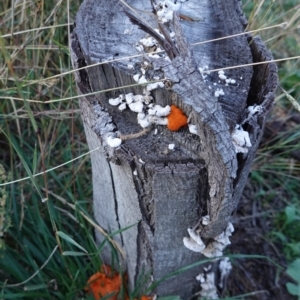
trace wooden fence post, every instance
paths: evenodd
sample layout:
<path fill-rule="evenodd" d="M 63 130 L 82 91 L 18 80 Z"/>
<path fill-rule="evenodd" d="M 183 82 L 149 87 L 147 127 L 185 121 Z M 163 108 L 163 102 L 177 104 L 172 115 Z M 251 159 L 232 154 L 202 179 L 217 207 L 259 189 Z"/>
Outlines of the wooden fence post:
<path fill-rule="evenodd" d="M 133 224 L 137 224 L 113 238 L 125 249 L 129 279 L 132 287 L 141 274 L 151 273 L 155 281 L 180 268 L 200 260 L 205 256 L 185 248 L 183 241 L 193 243 L 198 236 L 205 246 L 212 245 L 211 241 L 226 229 L 244 188 L 254 156 L 262 136 L 266 116 L 272 105 L 277 82 L 277 69 L 274 63 L 240 67 L 210 72 L 206 71 L 270 60 L 272 57 L 259 37 L 253 38 L 248 34 L 217 40 L 244 31 L 246 23 L 239 1 L 233 0 L 200 1 L 196 0 L 172 1 L 129 0 L 125 3 L 120 0 L 85 0 L 79 9 L 71 42 L 71 52 L 75 75 L 78 93 L 82 95 L 80 102 L 86 135 L 90 150 L 100 148 L 91 155 L 93 179 L 94 212 L 97 222 L 109 233 Z M 165 281 L 157 287 L 156 292 L 160 295 L 176 294 L 186 299 L 199 290 L 195 277 L 202 270 L 199 266 Z M 196 236 L 193 241 L 186 232 L 189 227 Z M 187 124 L 176 131 L 180 119 Z M 103 256 L 109 262 L 109 250 Z M 98 234 L 97 238 L 100 242 L 103 238 Z"/>

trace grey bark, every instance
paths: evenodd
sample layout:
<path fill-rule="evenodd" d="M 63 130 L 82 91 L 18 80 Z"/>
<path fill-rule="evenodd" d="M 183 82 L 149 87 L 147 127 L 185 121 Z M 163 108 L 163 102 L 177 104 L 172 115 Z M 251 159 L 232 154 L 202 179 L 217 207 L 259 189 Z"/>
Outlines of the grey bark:
<path fill-rule="evenodd" d="M 207 66 L 213 69 L 273 59 L 260 38 L 246 35 L 195 46 L 191 44 L 243 32 L 247 24 L 238 1 L 207 1 L 189 0 L 183 3 L 178 13 L 182 21 L 175 15 L 168 28 L 175 32 L 176 57 L 171 60 L 149 58 L 146 54 L 137 57 L 110 62 L 109 60 L 141 54 L 135 47 L 140 39 L 146 37 L 147 33 L 131 23 L 124 11 L 129 10 L 117 0 L 106 1 L 102 0 L 85 0 L 78 12 L 71 47 L 72 61 L 76 69 L 103 62 L 103 64 L 76 71 L 75 76 L 78 92 L 82 95 L 80 103 L 86 135 L 90 150 L 100 146 L 100 150 L 91 154 L 93 181 L 94 207 L 95 217 L 99 224 L 110 233 L 130 225 L 138 224 L 114 237 L 128 253 L 126 259 L 130 282 L 132 287 L 140 274 L 150 272 L 155 281 L 171 272 L 201 259 L 200 255 L 183 247 L 182 239 L 187 235 L 186 228 L 197 226 L 198 233 L 206 241 L 221 233 L 227 225 L 241 195 L 263 132 L 266 117 L 272 105 L 277 82 L 277 69 L 274 63 L 233 69 L 225 71 L 226 76 L 236 80 L 236 84 L 226 86 L 220 83 L 217 72 L 211 73 L 204 79 L 197 68 Z M 183 110 L 191 123 L 197 126 L 198 136 L 192 134 L 185 128 L 173 132 L 162 126 L 157 126 L 158 135 L 153 128 L 144 135 L 124 141 L 119 148 L 109 148 L 104 137 L 110 132 L 115 132 L 123 136 L 140 132 L 141 128 L 137 122 L 135 113 L 129 110 L 121 112 L 107 102 L 109 98 L 115 98 L 122 93 L 142 94 L 143 86 L 123 87 L 134 84 L 133 75 L 139 72 L 145 60 L 153 66 L 145 74 L 150 81 L 155 76 L 168 78 L 164 88 L 153 91 L 154 102 L 163 106 L 174 104 Z M 194 268 L 159 285 L 156 291 L 159 295 L 180 294 L 185 300 L 198 290 L 195 277 L 202 269 Z M 263 106 L 263 110 L 244 124 L 243 128 L 249 132 L 252 145 L 247 154 L 236 154 L 230 134 L 236 125 L 245 121 L 247 107 L 254 104 Z M 129 0 L 128 4 L 135 9 L 135 16 L 142 19 L 153 28 L 157 28 L 157 17 L 153 14 L 150 0 Z M 212 223 L 202 226 L 198 219 L 208 214 Z M 223 88 L 225 95 L 218 98 L 213 96 L 216 88 Z M 168 149 L 169 143 L 176 143 L 175 152 Z M 90 96 L 85 94 L 98 91 L 100 93 Z M 109 252 L 103 255 L 109 263 Z M 134 69 L 128 69 L 128 64 L 134 65 Z M 98 236 L 98 242 L 103 238 Z"/>

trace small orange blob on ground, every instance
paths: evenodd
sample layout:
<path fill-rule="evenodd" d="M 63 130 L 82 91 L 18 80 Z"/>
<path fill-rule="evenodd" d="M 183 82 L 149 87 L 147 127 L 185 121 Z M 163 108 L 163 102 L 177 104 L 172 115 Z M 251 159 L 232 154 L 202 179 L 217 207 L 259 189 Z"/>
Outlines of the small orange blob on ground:
<path fill-rule="evenodd" d="M 188 120 L 186 116 L 181 109 L 177 107 L 174 105 L 172 105 L 170 114 L 167 116 L 168 122 L 168 126 L 167 124 L 168 129 L 172 131 L 176 131 L 180 129 L 182 127 L 187 125 L 187 120 Z"/>
<path fill-rule="evenodd" d="M 94 295 L 95 300 L 100 300 L 104 297 L 110 294 L 114 294 L 112 296 L 105 299 L 112 300 L 118 300 L 118 295 L 121 289 L 122 283 L 122 277 L 117 272 L 113 272 L 110 266 L 106 265 L 102 265 L 101 270 L 90 277 L 87 283 L 86 291 Z M 142 295 L 140 300 L 150 300 L 153 298 L 150 296 L 146 296 Z M 126 300 L 129 300 L 129 298 L 126 294 Z M 124 276 L 126 281 L 126 276 Z"/>
<path fill-rule="evenodd" d="M 96 273 L 90 277 L 87 283 L 87 290 L 91 293 L 92 293 L 95 299 L 99 300 L 106 295 L 108 295 L 114 293 L 114 295 L 109 299 L 113 300 L 117 300 L 117 297 L 121 287 L 122 279 L 120 275 L 116 272 L 112 273 L 110 266 L 104 265 L 102 265 L 101 270 L 102 271 Z"/>

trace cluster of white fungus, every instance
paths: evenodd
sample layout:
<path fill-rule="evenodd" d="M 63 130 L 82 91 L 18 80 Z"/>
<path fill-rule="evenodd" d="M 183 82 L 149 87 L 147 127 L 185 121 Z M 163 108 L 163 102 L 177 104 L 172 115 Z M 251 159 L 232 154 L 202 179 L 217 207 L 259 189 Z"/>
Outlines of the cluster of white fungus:
<path fill-rule="evenodd" d="M 204 267 L 204 272 L 196 276 L 196 280 L 200 282 L 201 290 L 199 294 L 201 298 L 208 299 L 219 299 L 217 291 L 217 288 L 215 284 L 215 276 L 214 272 L 209 272 L 211 269 L 211 265 L 207 266 L 209 267 Z M 224 287 L 224 283 L 226 278 L 229 274 L 232 269 L 232 265 L 228 257 L 224 257 L 226 258 L 221 259 L 219 263 L 219 267 L 220 277 L 219 287 L 222 288 Z"/>
<path fill-rule="evenodd" d="M 200 273 L 197 277 L 196 275 L 196 280 L 200 282 L 201 290 L 199 296 L 200 294 L 201 299 L 219 299 L 216 286 L 215 285 L 215 277 L 213 272 L 208 272 L 211 266 L 207 268 L 204 268 L 205 272 L 204 273 Z"/>
<path fill-rule="evenodd" d="M 253 106 L 249 106 L 246 111 L 247 111 L 248 115 L 243 121 L 242 124 L 244 124 L 250 120 L 255 115 L 259 114 L 263 112 L 263 107 L 259 105 L 255 105 Z"/>
<path fill-rule="evenodd" d="M 224 257 L 226 258 L 221 259 L 219 264 L 220 278 L 219 287 L 222 288 L 224 287 L 224 283 L 226 278 L 230 273 L 232 269 L 232 265 L 228 257 Z"/>
<path fill-rule="evenodd" d="M 155 47 L 155 51 L 153 52 L 149 52 L 148 54 L 149 58 L 159 58 L 163 57 L 168 60 L 169 60 L 169 57 L 165 55 L 163 50 L 159 47 L 158 42 L 152 37 L 145 37 L 147 38 L 140 39 L 138 43 L 136 45 L 136 49 L 140 52 L 141 52 L 145 49 L 143 48 L 150 48 Z M 159 31 L 159 29 L 154 29 L 156 32 L 164 38 L 164 37 Z M 145 70 L 141 69 L 142 73 L 145 74 Z M 148 64 L 148 62 L 143 62 L 146 64 Z"/>
<path fill-rule="evenodd" d="M 227 78 L 224 71 L 223 70 L 219 70 L 221 71 L 218 71 L 218 76 L 220 80 L 219 79 L 218 83 L 214 82 L 213 85 L 216 86 L 222 82 L 224 82 L 226 87 L 227 86 L 230 84 L 236 84 L 236 80 L 235 79 Z M 199 67 L 198 69 L 204 81 L 204 82 L 208 83 L 208 82 L 207 78 L 210 73 L 208 70 L 209 70 L 209 67 L 207 66 L 203 66 L 205 67 Z M 218 98 L 220 96 L 224 96 L 225 94 L 224 90 L 221 88 L 217 88 L 214 92 L 214 96 Z M 208 87 L 211 91 L 212 90 L 212 86 L 209 85 Z"/>
<path fill-rule="evenodd" d="M 214 238 L 206 245 L 202 240 L 199 234 L 194 230 L 190 228 L 187 229 L 189 237 L 184 237 L 183 240 L 185 247 L 195 252 L 198 252 L 210 258 L 222 256 L 224 248 L 230 243 L 229 238 L 234 230 L 233 226 L 229 221 L 227 228 L 220 234 Z M 209 224 L 209 220 L 208 216 L 202 219 L 202 224 L 205 225 Z"/>
<path fill-rule="evenodd" d="M 224 89 L 220 89 L 218 87 L 214 94 L 215 97 L 224 96 L 225 94 L 223 90 Z"/>
<path fill-rule="evenodd" d="M 157 43 L 157 42 L 153 37 L 150 37 L 146 38 L 140 39 L 140 42 L 143 46 L 148 47 L 152 47 L 156 45 Z"/>
<path fill-rule="evenodd" d="M 165 0 L 158 3 L 155 7 L 158 18 L 162 23 L 166 23 L 172 20 L 173 18 L 173 12 L 179 10 L 181 4 L 179 0 L 177 3 L 173 3 L 173 2 L 169 0 Z"/>
<path fill-rule="evenodd" d="M 208 72 L 208 68 L 209 70 L 208 66 L 206 66 L 202 67 L 204 68 L 200 67 L 198 69 L 204 81 L 206 82 L 205 78 L 206 79 L 208 75 L 205 74 L 210 74 L 210 72 Z"/>
<path fill-rule="evenodd" d="M 201 298 L 208 299 L 219 299 L 217 288 L 215 284 L 215 276 L 214 272 L 209 272 L 211 269 L 211 264 L 207 267 L 203 268 L 204 272 L 199 274 L 196 278 L 200 283 L 201 290 L 199 294 Z M 232 265 L 228 257 L 223 257 L 225 258 L 220 259 L 219 265 L 220 279 L 219 286 L 221 289 L 224 288 L 224 284 L 225 280 L 229 274 L 232 269 Z"/>
<path fill-rule="evenodd" d="M 200 253 L 209 258 L 217 258 L 223 255 L 223 251 L 226 246 L 230 244 L 229 238 L 234 230 L 233 225 L 229 222 L 225 230 L 220 234 L 214 238 L 206 245 L 202 240 L 199 234 L 194 230 L 190 228 L 187 229 L 189 236 L 184 238 L 183 241 L 184 245 L 190 250 Z M 204 272 L 199 274 L 196 278 L 200 283 L 201 287 L 200 296 L 206 299 L 219 299 L 215 282 L 214 272 L 209 272 L 211 268 L 211 264 L 208 268 L 204 268 Z M 223 289 L 225 277 L 230 273 L 232 267 L 231 263 L 228 258 L 224 258 L 219 261 L 220 281 L 219 287 Z M 207 214 L 207 216 L 202 217 L 201 221 L 202 225 L 208 225 L 210 222 L 210 218 Z"/>
<path fill-rule="evenodd" d="M 243 130 L 243 129 L 240 125 L 236 125 L 236 126 L 231 134 L 232 141 L 235 148 L 235 152 L 238 153 L 248 153 L 248 149 L 252 146 L 248 132 Z"/>
<path fill-rule="evenodd" d="M 168 105 L 164 107 L 151 103 L 152 99 L 150 93 L 146 88 L 143 95 L 134 95 L 131 93 L 124 95 L 122 94 L 118 97 L 114 99 L 109 99 L 109 104 L 113 105 L 118 107 L 121 111 L 127 108 L 136 113 L 137 113 L 137 120 L 141 127 L 146 128 L 152 124 L 163 125 L 167 125 L 167 120 L 166 116 L 170 114 L 170 106 Z M 153 85 L 150 89 L 151 90 L 153 89 Z M 157 86 L 161 86 L 159 83 Z"/>
<path fill-rule="evenodd" d="M 198 133 L 196 125 L 190 124 L 188 124 L 189 130 L 189 132 L 193 134 L 198 135 Z"/>
<path fill-rule="evenodd" d="M 236 80 L 229 78 L 228 79 L 224 72 L 225 71 L 221 70 L 219 71 L 218 72 L 218 77 L 222 80 L 224 80 L 226 84 L 225 83 L 226 87 L 228 84 L 235 84 L 236 82 Z"/>
<path fill-rule="evenodd" d="M 106 140 L 107 144 L 111 147 L 113 148 L 115 147 L 119 147 L 121 145 L 122 141 L 120 138 L 113 136 L 113 134 L 111 135 L 109 135 Z"/>

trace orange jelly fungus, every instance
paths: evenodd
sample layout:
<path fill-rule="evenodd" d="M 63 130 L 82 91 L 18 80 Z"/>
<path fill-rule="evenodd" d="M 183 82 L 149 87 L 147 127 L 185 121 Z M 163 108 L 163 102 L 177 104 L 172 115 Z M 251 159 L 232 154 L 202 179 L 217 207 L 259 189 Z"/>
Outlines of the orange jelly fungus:
<path fill-rule="evenodd" d="M 187 125 L 187 120 L 188 120 L 186 116 L 181 109 L 175 106 L 176 105 L 171 105 L 171 111 L 169 115 L 167 116 L 168 122 L 167 126 L 169 130 L 173 131 L 177 131 L 178 130 L 182 127 Z"/>
<path fill-rule="evenodd" d="M 86 291 L 94 295 L 95 300 L 100 300 L 104 297 L 110 294 L 114 294 L 112 296 L 105 299 L 112 300 L 118 300 L 118 295 L 121 289 L 122 283 L 122 279 L 118 272 L 113 272 L 110 266 L 106 265 L 102 265 L 101 270 L 90 277 L 87 283 Z M 141 296 L 140 300 L 150 300 L 153 298 L 149 296 Z M 126 294 L 126 300 L 129 300 L 129 298 Z M 126 275 L 125 278 L 126 281 Z"/>

